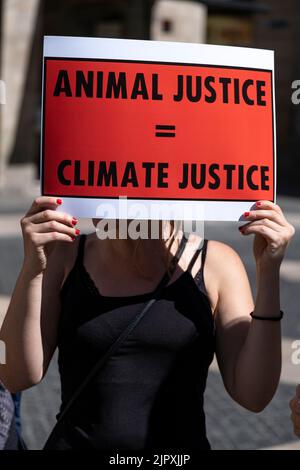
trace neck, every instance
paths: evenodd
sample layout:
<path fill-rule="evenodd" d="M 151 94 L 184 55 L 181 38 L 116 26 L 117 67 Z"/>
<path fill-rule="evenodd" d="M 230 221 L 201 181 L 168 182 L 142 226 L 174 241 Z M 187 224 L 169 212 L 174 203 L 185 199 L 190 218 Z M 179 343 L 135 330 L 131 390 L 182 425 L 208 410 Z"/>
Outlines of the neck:
<path fill-rule="evenodd" d="M 132 258 L 133 254 L 137 255 L 140 258 L 147 258 L 152 257 L 161 256 L 166 253 L 167 248 L 166 245 L 166 241 L 162 238 L 157 239 L 139 239 L 135 240 L 131 239 L 108 239 L 104 240 L 105 245 L 106 249 L 117 256 L 124 258 Z"/>
<path fill-rule="evenodd" d="M 97 237 L 101 239 L 101 256 L 103 261 L 107 264 L 116 266 L 120 263 L 124 262 L 135 266 L 140 271 L 139 267 L 143 267 L 143 272 L 147 271 L 149 274 L 163 264 L 166 268 L 168 266 L 171 256 L 176 249 L 177 243 L 173 235 L 177 232 L 178 228 L 170 222 L 156 221 L 135 221 L 101 220 L 101 224 L 97 225 L 100 219 L 92 219 L 96 229 L 105 231 L 104 238 L 102 232 L 96 233 Z M 150 238 L 140 238 L 136 239 L 130 238 L 130 230 L 133 228 L 131 222 L 136 222 L 135 229 L 143 233 L 143 223 L 148 223 L 148 231 L 144 234 Z M 126 222 L 127 229 L 124 233 L 124 227 L 122 222 Z M 127 235 L 126 239 L 123 238 Z"/>
<path fill-rule="evenodd" d="M 165 223 L 162 221 L 137 221 L 101 220 L 99 226 L 98 223 L 99 219 L 93 219 L 93 222 L 96 228 L 98 238 L 102 240 L 107 248 L 118 252 L 122 255 L 130 254 L 133 250 L 142 249 L 146 250 L 163 251 L 169 248 L 171 240 L 173 240 L 172 235 L 175 228 L 169 223 Z M 132 222 L 137 222 L 134 226 L 135 231 L 134 234 L 135 235 L 140 233 L 141 237 L 134 239 L 129 235 L 132 228 Z"/>

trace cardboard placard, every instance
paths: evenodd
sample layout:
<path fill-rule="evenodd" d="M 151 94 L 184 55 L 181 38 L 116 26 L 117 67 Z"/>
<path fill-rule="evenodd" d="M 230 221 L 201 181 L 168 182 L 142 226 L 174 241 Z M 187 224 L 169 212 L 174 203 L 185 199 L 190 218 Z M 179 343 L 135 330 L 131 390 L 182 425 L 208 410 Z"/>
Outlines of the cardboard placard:
<path fill-rule="evenodd" d="M 44 48 L 42 168 L 42 194 L 60 196 L 65 201 L 62 210 L 70 210 L 74 215 L 92 217 L 107 216 L 107 207 L 111 206 L 115 209 L 117 218 L 165 218 L 167 213 L 159 214 L 159 207 L 173 207 L 175 219 L 196 219 L 200 217 L 206 220 L 236 220 L 259 199 L 275 201 L 275 166 L 274 59 L 271 51 L 207 45 L 109 39 L 46 37 Z"/>

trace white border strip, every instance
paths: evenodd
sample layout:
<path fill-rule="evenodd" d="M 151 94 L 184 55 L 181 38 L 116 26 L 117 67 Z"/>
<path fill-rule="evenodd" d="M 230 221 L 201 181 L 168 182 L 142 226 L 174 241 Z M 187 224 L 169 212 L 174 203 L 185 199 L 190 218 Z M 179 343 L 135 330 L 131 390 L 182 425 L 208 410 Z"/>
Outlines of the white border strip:
<path fill-rule="evenodd" d="M 194 220 L 217 221 L 246 221 L 243 217 L 243 213 L 254 208 L 255 202 L 243 202 L 217 201 L 156 200 L 127 199 L 120 204 L 120 200 L 116 199 L 78 198 L 62 197 L 63 203 L 57 210 L 61 212 L 66 212 L 76 217 L 107 218 L 106 211 L 108 207 L 112 208 L 115 212 L 117 218 L 123 218 L 144 220 L 153 219 L 150 214 L 153 209 L 159 211 L 162 207 L 166 208 L 164 214 L 168 213 L 171 214 L 170 220 Z M 139 213 L 138 217 L 133 216 L 139 207 L 145 211 L 146 215 Z M 167 216 L 162 216 L 157 219 L 169 220 Z M 174 213 L 178 215 L 173 217 Z"/>
<path fill-rule="evenodd" d="M 265 70 L 273 70 L 274 66 L 274 51 L 268 50 L 238 47 L 228 46 L 221 46 L 197 44 L 192 43 L 132 40 L 124 39 L 92 38 L 53 36 L 44 36 L 44 57 L 51 57 L 74 58 L 82 58 L 131 60 L 173 62 L 178 62 L 196 64 L 232 66 L 240 67 L 257 68 Z"/>

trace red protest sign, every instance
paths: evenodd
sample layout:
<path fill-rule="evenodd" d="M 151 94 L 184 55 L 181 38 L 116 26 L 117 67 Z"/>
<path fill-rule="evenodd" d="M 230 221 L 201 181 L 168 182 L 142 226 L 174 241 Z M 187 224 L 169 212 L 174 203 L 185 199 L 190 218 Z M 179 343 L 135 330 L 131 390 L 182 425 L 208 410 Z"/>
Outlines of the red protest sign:
<path fill-rule="evenodd" d="M 44 194 L 84 198 L 117 198 L 121 196 L 136 199 L 224 201 L 252 201 L 260 199 L 275 200 L 274 152 L 274 122 L 272 70 L 246 67 L 132 60 L 44 57 L 44 91 L 43 114 L 42 186 Z"/>

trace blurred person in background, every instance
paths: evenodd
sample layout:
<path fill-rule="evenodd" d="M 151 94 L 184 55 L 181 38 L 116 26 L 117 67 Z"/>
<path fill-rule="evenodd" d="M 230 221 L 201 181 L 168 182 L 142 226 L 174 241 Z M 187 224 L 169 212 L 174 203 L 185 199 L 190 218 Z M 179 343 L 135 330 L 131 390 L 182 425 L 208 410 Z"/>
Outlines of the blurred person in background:
<path fill-rule="evenodd" d="M 19 450 L 20 446 L 19 437 L 15 420 L 15 406 L 13 398 L 9 391 L 5 389 L 0 381 L 0 450 Z"/>
<path fill-rule="evenodd" d="M 291 415 L 291 419 L 293 423 L 294 428 L 294 432 L 296 436 L 300 437 L 300 385 L 298 385 L 296 391 L 295 397 L 290 401 L 290 407 L 292 412 Z"/>

